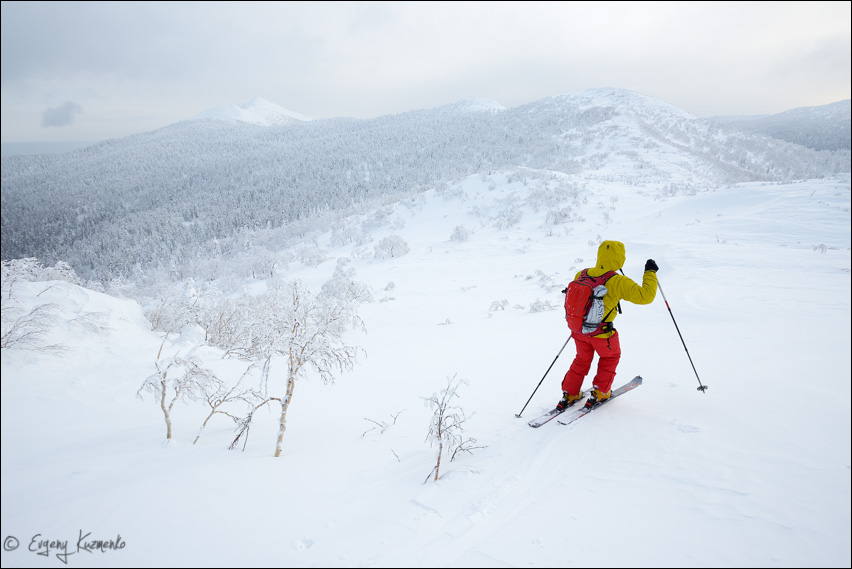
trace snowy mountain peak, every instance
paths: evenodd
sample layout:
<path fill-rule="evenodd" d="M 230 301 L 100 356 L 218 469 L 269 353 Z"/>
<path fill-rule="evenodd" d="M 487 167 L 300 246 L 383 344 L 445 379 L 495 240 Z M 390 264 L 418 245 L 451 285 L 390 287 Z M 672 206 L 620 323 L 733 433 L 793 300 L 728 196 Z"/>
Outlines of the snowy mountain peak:
<path fill-rule="evenodd" d="M 602 108 L 607 107 L 617 109 L 619 114 L 654 115 L 666 116 L 672 118 L 691 120 L 697 118 L 669 103 L 622 88 L 593 88 L 585 90 L 568 92 L 538 101 L 529 105 L 543 104 L 550 105 L 582 111 L 594 107 Z"/>
<path fill-rule="evenodd" d="M 275 104 L 263 98 L 256 96 L 248 102 L 241 105 L 230 105 L 212 108 L 201 112 L 189 119 L 192 120 L 218 120 L 228 122 L 241 122 L 265 126 L 269 126 L 287 124 L 296 121 L 310 121 L 311 119 Z"/>

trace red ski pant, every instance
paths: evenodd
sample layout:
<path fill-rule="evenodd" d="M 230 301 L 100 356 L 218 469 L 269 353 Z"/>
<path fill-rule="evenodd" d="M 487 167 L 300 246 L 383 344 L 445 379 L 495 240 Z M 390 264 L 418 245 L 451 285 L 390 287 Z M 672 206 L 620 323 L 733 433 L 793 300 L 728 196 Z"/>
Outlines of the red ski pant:
<path fill-rule="evenodd" d="M 576 348 L 576 355 L 562 382 L 562 389 L 572 395 L 580 393 L 583 382 L 590 369 L 595 352 L 599 357 L 597 371 L 592 386 L 605 393 L 610 391 L 614 379 L 621 354 L 618 332 L 616 330 L 611 337 L 607 338 L 588 337 L 573 335 Z"/>

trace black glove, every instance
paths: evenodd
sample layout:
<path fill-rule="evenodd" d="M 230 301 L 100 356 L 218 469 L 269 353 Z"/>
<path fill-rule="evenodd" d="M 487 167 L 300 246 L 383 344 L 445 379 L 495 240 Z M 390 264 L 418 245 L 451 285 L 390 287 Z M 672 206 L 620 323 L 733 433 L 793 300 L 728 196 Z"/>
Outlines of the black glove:
<path fill-rule="evenodd" d="M 645 271 L 652 271 L 656 272 L 658 270 L 658 266 L 657 265 L 653 259 L 648 259 L 646 262 L 645 267 Z"/>

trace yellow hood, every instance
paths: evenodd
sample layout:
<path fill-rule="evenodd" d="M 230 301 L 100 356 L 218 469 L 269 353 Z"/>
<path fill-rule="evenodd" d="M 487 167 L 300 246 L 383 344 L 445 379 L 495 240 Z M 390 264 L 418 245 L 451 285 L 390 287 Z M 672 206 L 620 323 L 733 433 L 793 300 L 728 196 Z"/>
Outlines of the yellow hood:
<path fill-rule="evenodd" d="M 623 243 L 616 241 L 603 241 L 599 246 L 596 265 L 589 272 L 591 276 L 599 276 L 611 270 L 618 270 L 622 268 L 626 260 L 625 247 Z"/>

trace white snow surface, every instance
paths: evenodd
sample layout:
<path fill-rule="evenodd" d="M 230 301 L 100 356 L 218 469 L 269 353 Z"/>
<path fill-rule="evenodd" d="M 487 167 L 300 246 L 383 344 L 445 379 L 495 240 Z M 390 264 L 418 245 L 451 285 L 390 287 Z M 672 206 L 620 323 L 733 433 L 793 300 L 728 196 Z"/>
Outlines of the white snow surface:
<path fill-rule="evenodd" d="M 15 290 L 22 307 L 55 302 L 58 312 L 47 341 L 64 350 L 2 349 L 2 567 L 393 567 L 850 567 L 850 177 L 782 184 L 749 183 L 668 199 L 616 183 L 594 182 L 583 188 L 581 218 L 545 228 L 545 213 L 527 200 L 547 182 L 532 176 L 525 183 L 500 172 L 459 180 L 449 188 L 390 206 L 393 223 L 376 228 L 369 246 L 332 246 L 327 235 L 319 244 L 329 257 L 317 266 L 289 265 L 284 275 L 319 290 L 342 257 L 375 295 L 359 309 L 366 331 L 352 330 L 346 340 L 365 350 L 356 367 L 328 385 L 309 375 L 296 382 L 281 457 L 273 457 L 278 415 L 260 411 L 244 449 L 228 450 L 235 425 L 217 415 L 194 446 L 192 442 L 207 411 L 201 403 L 178 403 L 173 412 L 175 437 L 168 445 L 158 400 L 136 393 L 150 374 L 164 337 L 152 330 L 139 304 L 62 282 L 18 283 Z M 566 427 L 553 422 L 535 430 L 526 423 L 555 404 L 574 351 L 564 319 L 561 290 L 577 270 L 594 263 L 598 242 L 622 240 L 628 253 L 623 273 L 640 282 L 646 259 L 656 259 L 662 292 L 649 306 L 626 303 L 616 321 L 623 351 L 615 386 L 641 374 L 644 385 Z M 454 402 L 467 416 L 463 432 L 479 447 L 442 460 L 439 480 L 431 479 L 438 449 L 426 440 L 433 412 L 425 399 L 444 390 L 451 378 L 464 380 Z M 209 346 L 198 349 L 208 364 L 233 381 L 246 366 Z M 386 235 L 400 235 L 411 248 L 404 256 L 382 259 L 364 253 Z M 204 339 L 203 331 L 187 329 L 166 339 L 164 353 L 183 354 Z M 495 227 L 491 213 L 515 203 L 521 216 L 511 227 Z M 283 363 L 273 360 L 273 388 L 281 392 Z M 78 545 L 104 539 L 106 548 L 89 553 Z M 458 225 L 469 230 L 468 240 L 449 239 Z"/>

